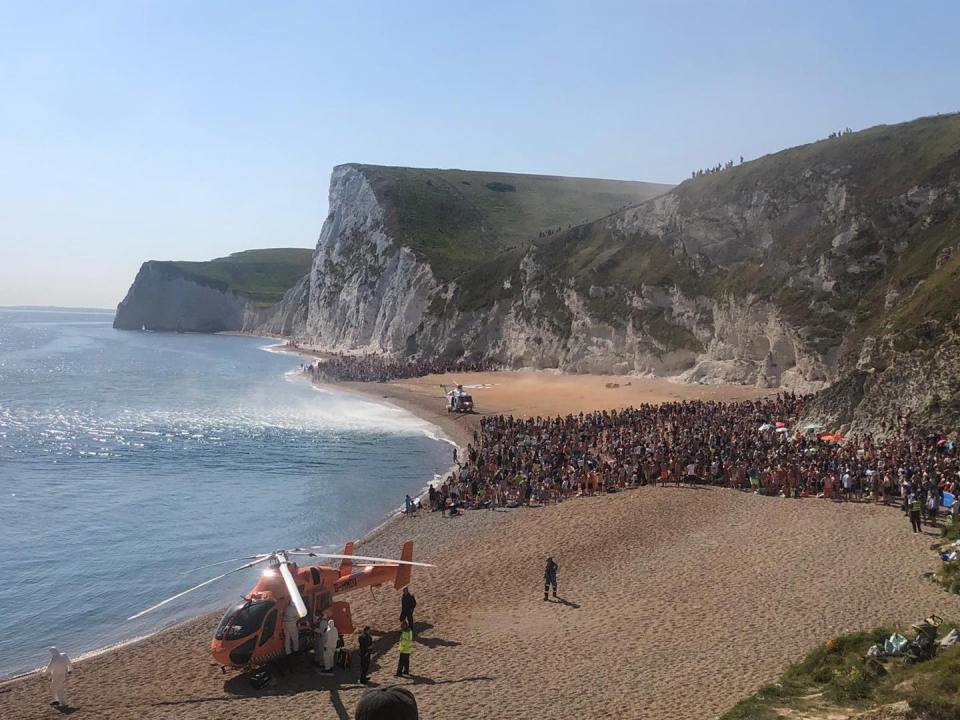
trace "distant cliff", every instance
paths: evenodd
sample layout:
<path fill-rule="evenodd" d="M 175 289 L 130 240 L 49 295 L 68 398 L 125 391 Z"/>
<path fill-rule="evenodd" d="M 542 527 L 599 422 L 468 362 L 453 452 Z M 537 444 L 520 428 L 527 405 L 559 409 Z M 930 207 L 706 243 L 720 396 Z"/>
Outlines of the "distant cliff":
<path fill-rule="evenodd" d="M 176 262 L 148 261 L 142 265 L 124 300 L 118 306 L 113 325 L 119 329 L 196 332 L 237 331 L 259 329 L 276 334 L 288 334 L 301 319 L 293 309 L 298 287 L 303 294 L 307 289 L 306 277 L 311 263 L 312 251 L 307 248 L 254 250 L 237 253 L 207 262 Z"/>

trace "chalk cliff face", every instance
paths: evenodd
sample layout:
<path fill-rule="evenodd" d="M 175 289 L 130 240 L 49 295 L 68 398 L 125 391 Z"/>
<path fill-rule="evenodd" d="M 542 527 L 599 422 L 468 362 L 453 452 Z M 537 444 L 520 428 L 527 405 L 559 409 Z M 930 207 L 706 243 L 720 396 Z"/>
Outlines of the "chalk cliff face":
<path fill-rule="evenodd" d="M 407 339 L 415 334 L 425 312 L 427 303 L 439 288 L 428 263 L 417 261 L 412 251 L 391 237 L 386 227 L 386 212 L 376 197 L 365 175 L 353 166 L 340 166 L 333 171 L 329 196 L 330 213 L 321 232 L 309 278 L 310 298 L 303 333 L 306 339 L 331 350 L 357 350 L 392 352 L 405 350 Z"/>
<path fill-rule="evenodd" d="M 207 332 L 238 331 L 242 329 L 249 301 L 227 289 L 198 282 L 167 268 L 163 263 L 146 262 L 142 266 L 124 300 L 119 304 L 113 324 L 115 328 L 131 330 L 145 329 L 159 331 Z"/>
<path fill-rule="evenodd" d="M 879 127 L 802 146 L 689 180 L 674 188 L 641 183 L 357 165 L 337 166 L 330 182 L 330 209 L 305 279 L 286 282 L 280 303 L 251 303 L 228 286 L 198 282 L 147 262 L 117 313 L 117 326 L 196 330 L 239 329 L 285 335 L 323 349 L 457 359 L 489 358 L 511 367 L 558 368 L 565 371 L 655 374 L 698 383 L 730 382 L 807 391 L 830 388 L 818 398 L 817 416 L 830 422 L 875 427 L 894 410 L 898 389 L 909 388 L 909 403 L 929 418 L 960 417 L 960 387 L 953 358 L 960 340 L 960 115 L 950 115 Z M 925 378 L 935 378 L 924 393 Z"/>
<path fill-rule="evenodd" d="M 303 248 L 275 248 L 246 251 L 204 262 L 148 261 L 142 265 L 124 300 L 118 306 L 113 326 L 119 329 L 194 332 L 253 331 L 278 335 L 289 335 L 305 323 L 309 286 L 305 276 L 310 267 L 313 251 Z"/>
<path fill-rule="evenodd" d="M 364 166 L 346 165 L 335 169 L 330 187 L 330 210 L 313 259 L 305 321 L 292 323 L 301 339 L 332 350 L 393 352 L 415 356 L 488 357 L 510 366 L 551 367 L 569 371 L 653 373 L 691 382 L 734 382 L 806 390 L 823 388 L 855 371 L 886 375 L 865 385 L 889 396 L 895 378 L 922 378 L 917 357 L 916 327 L 932 318 L 942 330 L 921 341 L 922 351 L 941 344 L 960 304 L 955 250 L 960 248 L 960 117 L 942 116 L 821 141 L 698 178 L 593 221 L 540 233 L 526 241 L 482 246 L 489 209 L 474 217 L 457 205 L 458 224 L 446 235 L 433 233 L 428 243 L 396 218 L 422 198 L 395 176 L 387 182 Z M 470 262 L 449 263 L 458 237 L 472 238 Z M 954 398 L 945 372 L 938 395 L 924 406 L 950 408 Z M 872 422 L 862 408 L 834 416 L 836 422 Z M 430 256 L 439 243 L 448 255 Z"/>

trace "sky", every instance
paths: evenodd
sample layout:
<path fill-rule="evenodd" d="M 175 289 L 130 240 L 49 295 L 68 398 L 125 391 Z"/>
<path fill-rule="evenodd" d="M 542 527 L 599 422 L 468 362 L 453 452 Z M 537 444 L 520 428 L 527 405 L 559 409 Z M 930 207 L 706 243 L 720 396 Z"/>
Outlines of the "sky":
<path fill-rule="evenodd" d="M 507 1 L 212 2 L 182 1 L 57 2 L 0 0 L 0 303 L 115 308 L 145 259 L 203 260 L 257 247 L 313 247 L 327 212 L 327 187 L 332 166 L 346 162 L 509 171 L 679 183 L 695 169 L 742 156 L 749 158 L 828 136 L 829 132 L 960 110 L 960 2 L 705 2 Z"/>

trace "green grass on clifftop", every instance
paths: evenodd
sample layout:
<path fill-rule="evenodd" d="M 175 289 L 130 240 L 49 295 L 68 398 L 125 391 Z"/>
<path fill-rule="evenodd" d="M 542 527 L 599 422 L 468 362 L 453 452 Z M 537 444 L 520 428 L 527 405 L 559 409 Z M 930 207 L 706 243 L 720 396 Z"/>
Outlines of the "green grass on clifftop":
<path fill-rule="evenodd" d="M 449 280 L 470 271 L 472 267 L 502 252 L 526 248 L 542 237 L 551 237 L 568 228 L 602 217 L 622 208 L 664 193 L 673 186 L 654 183 L 490 172 L 355 165 L 366 177 L 387 214 L 387 222 L 392 235 L 420 258 L 428 261 L 435 275 L 442 280 Z"/>
<path fill-rule="evenodd" d="M 248 298 L 257 305 L 268 305 L 278 302 L 288 290 L 310 272 L 313 250 L 308 248 L 274 248 L 249 250 L 203 262 L 177 261 L 158 261 L 154 264 L 160 269 L 170 270 L 202 284 L 230 290 Z"/>

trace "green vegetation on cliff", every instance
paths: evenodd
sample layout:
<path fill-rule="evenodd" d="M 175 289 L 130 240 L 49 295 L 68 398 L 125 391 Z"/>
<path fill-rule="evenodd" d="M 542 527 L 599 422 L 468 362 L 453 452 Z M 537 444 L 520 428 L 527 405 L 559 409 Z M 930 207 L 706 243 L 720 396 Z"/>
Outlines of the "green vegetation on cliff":
<path fill-rule="evenodd" d="M 444 281 L 455 278 L 501 253 L 526 248 L 539 239 L 553 237 L 572 226 L 579 225 L 666 192 L 673 186 L 654 183 L 472 171 L 356 165 L 368 181 L 386 213 L 390 233 L 420 258 L 429 262 L 435 276 Z"/>
<path fill-rule="evenodd" d="M 876 644 L 882 647 L 891 631 L 880 628 L 875 630 L 844 635 L 815 648 L 799 663 L 788 668 L 777 683 L 762 688 L 752 696 L 739 703 L 722 716 L 721 720 L 778 720 L 782 718 L 806 718 L 810 720 L 832 720 L 857 716 L 861 712 L 889 705 L 889 713 L 876 716 L 891 719 L 909 717 L 919 720 L 954 720 L 960 716 L 960 645 L 941 649 L 933 659 L 906 665 L 902 657 L 879 659 L 866 657 L 869 647 Z M 951 626 L 942 625 L 938 635 L 942 638 Z M 911 639 L 915 633 L 908 630 L 905 635 Z M 894 703 L 902 704 L 898 710 Z"/>
<path fill-rule="evenodd" d="M 251 250 L 234 253 L 228 256 L 203 262 L 179 261 L 154 261 L 154 266 L 162 272 L 169 271 L 204 285 L 232 291 L 249 299 L 257 306 L 270 305 L 280 301 L 285 293 L 310 272 L 313 250 L 306 248 L 273 248 Z"/>

